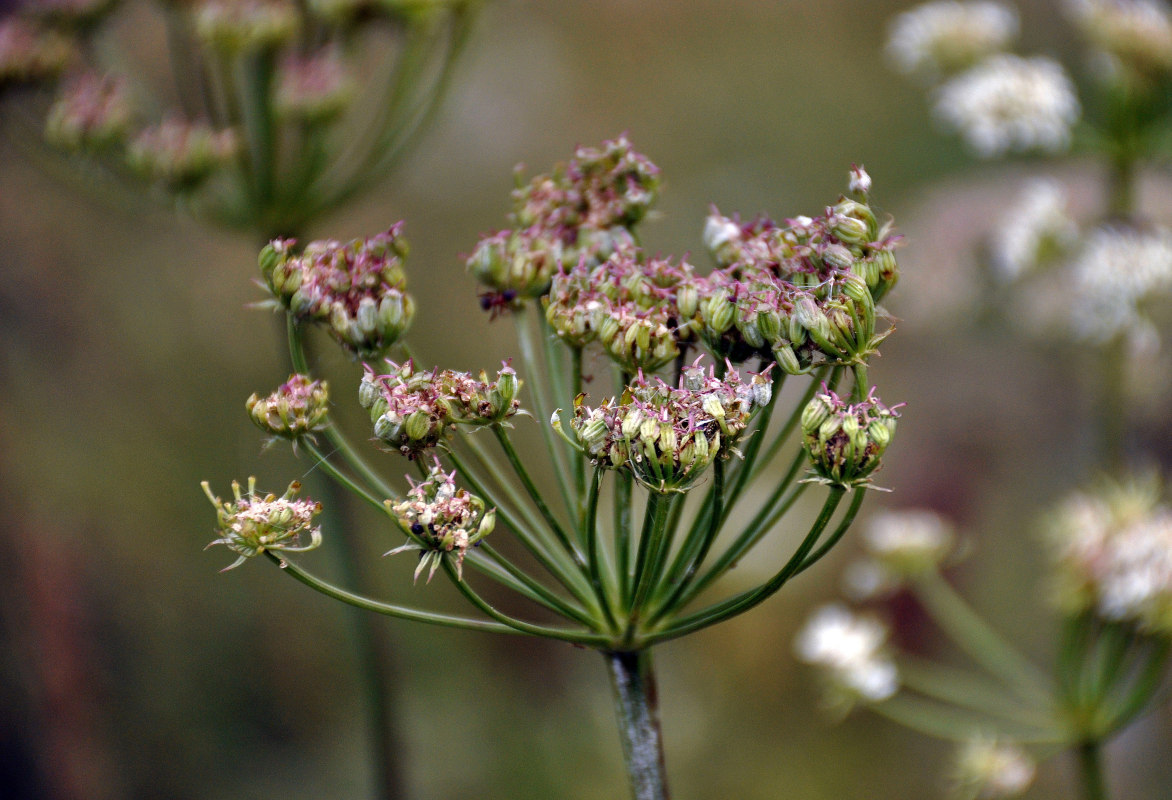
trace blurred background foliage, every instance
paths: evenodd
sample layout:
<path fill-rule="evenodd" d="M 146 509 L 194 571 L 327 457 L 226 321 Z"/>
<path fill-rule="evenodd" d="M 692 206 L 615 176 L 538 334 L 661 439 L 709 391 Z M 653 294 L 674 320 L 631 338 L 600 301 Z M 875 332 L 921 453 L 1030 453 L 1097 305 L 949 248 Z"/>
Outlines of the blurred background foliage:
<path fill-rule="evenodd" d="M 374 782 L 364 743 L 367 717 L 355 686 L 351 624 L 341 608 L 258 562 L 222 576 L 226 553 L 200 551 L 212 533 L 212 513 L 197 484 L 207 478 L 218 491 L 251 474 L 277 490 L 298 476 L 313 490 L 321 477 L 280 447 L 265 451 L 242 406 L 251 391 L 267 392 L 287 377 L 272 316 L 254 310 L 257 241 L 208 228 L 147 204 L 133 208 L 45 173 L 9 135 L 0 146 L 0 629 L 0 796 L 19 799 L 369 797 Z M 483 232 L 503 226 L 516 162 L 536 171 L 623 131 L 662 168 L 665 183 L 656 218 L 642 228 L 649 251 L 698 253 L 709 202 L 745 216 L 815 214 L 842 192 L 851 162 L 864 163 L 875 181 L 873 197 L 907 235 L 903 278 L 889 305 L 902 322 L 871 370 L 887 401 L 909 403 L 878 483 L 896 491 L 869 499 L 867 508 L 925 506 L 957 521 L 971 537 L 974 552 L 953 577 L 995 624 L 1043 660 L 1054 637 L 1038 580 L 1037 513 L 1089 475 L 1091 440 L 1084 424 L 1093 393 L 1074 348 L 1040 349 L 966 311 L 973 248 L 1024 177 L 1047 170 L 1041 161 L 983 166 L 934 130 L 921 91 L 890 71 L 881 54 L 888 20 L 906 1 L 499 0 L 486 6 L 455 86 L 433 129 L 401 170 L 376 191 L 307 232 L 311 238 L 364 236 L 407 219 L 409 281 L 421 309 L 407 341 L 427 360 L 459 370 L 490 368 L 513 351 L 512 326 L 487 321 L 459 259 Z M 677 798 L 895 798 L 940 796 L 947 749 L 863 712 L 833 726 L 820 713 L 813 679 L 791 656 L 793 633 L 814 603 L 834 595 L 849 543 L 760 610 L 657 651 L 668 761 Z M 404 782 L 411 797 L 609 798 L 624 784 L 604 672 L 597 658 L 557 644 L 442 630 L 387 620 Z M 1109 776 L 1120 798 L 1165 796 L 1172 785 L 1167 704 L 1112 745 Z M 410 584 L 410 559 L 380 560 L 398 538 L 370 523 L 365 571 L 386 598 L 454 603 L 447 586 Z M 1024 46 L 1077 63 L 1071 32 L 1050 0 L 1021 3 Z M 1166 368 L 1146 370 L 1138 422 L 1154 441 L 1172 441 Z M 913 605 L 896 603 L 892 608 L 901 645 L 934 653 L 934 637 Z M 1083 187 L 1076 203 L 1094 215 L 1102 189 L 1096 169 L 1072 160 L 1060 170 Z M 1172 219 L 1166 173 L 1144 173 L 1145 207 L 1163 222 Z M 321 341 L 340 413 L 358 372 Z M 1049 762 L 1028 797 L 1066 797 L 1069 763 Z M 329 573 L 331 531 L 322 550 L 302 559 Z M 145 42 L 140 56 L 148 67 L 163 55 Z M 402 475 L 404 462 L 387 454 L 386 473 Z"/>

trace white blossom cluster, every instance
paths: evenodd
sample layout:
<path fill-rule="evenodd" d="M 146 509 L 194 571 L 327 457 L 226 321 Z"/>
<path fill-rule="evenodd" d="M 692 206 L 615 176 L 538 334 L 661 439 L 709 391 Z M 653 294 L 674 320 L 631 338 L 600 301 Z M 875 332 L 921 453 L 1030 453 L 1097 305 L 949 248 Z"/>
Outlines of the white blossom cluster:
<path fill-rule="evenodd" d="M 990 243 L 990 261 L 999 278 L 1005 281 L 1013 281 L 1028 273 L 1041 262 L 1067 251 L 1077 242 L 1079 235 L 1078 226 L 1069 213 L 1067 194 L 1059 183 L 1051 179 L 1037 178 L 1027 184 L 1018 198 L 999 220 Z"/>
<path fill-rule="evenodd" d="M 1049 538 L 1056 566 L 1056 601 L 1067 611 L 1093 610 L 1105 619 L 1133 623 L 1145 630 L 1165 634 L 1172 633 L 1172 509 L 1158 503 L 1158 487 L 1152 482 L 1109 487 L 1098 492 L 1075 494 L 1057 511 L 1049 527 Z"/>
<path fill-rule="evenodd" d="M 832 696 L 828 699 L 835 705 L 849 705 L 858 700 L 877 702 L 891 697 L 898 690 L 898 671 L 886 648 L 888 633 L 886 626 L 876 619 L 855 614 L 842 605 L 832 604 L 818 608 L 795 639 L 795 653 L 800 660 L 824 669 Z"/>
<path fill-rule="evenodd" d="M 925 4 L 900 14 L 892 22 L 886 48 L 888 57 L 901 72 L 931 75 L 947 74 L 970 66 L 989 55 L 1004 50 L 1018 34 L 1018 16 L 1014 9 L 1001 3 L 982 0 L 975 2 L 958 2 L 954 0 L 943 0 Z"/>
<path fill-rule="evenodd" d="M 1156 72 L 1172 70 L 1172 10 L 1163 0 L 1066 0 L 1068 14 L 1079 27 L 1092 45 L 1108 58 L 1111 65 L 1117 70 L 1123 67 L 1142 72 Z"/>
<path fill-rule="evenodd" d="M 958 752 L 953 773 L 954 796 L 959 800 L 994 800 L 1019 796 L 1027 790 L 1033 781 L 1036 771 L 1036 763 L 1030 755 L 1018 746 L 989 737 L 977 736 L 962 744 Z"/>
<path fill-rule="evenodd" d="M 1072 127 L 1079 117 L 1080 105 L 1071 82 L 1059 63 L 1047 57 L 1026 58 L 1010 54 L 996 54 L 936 89 L 934 113 L 942 124 L 958 133 L 978 156 L 988 158 L 1029 150 L 1060 151 L 1069 145 Z"/>
<path fill-rule="evenodd" d="M 952 525 L 934 512 L 924 509 L 909 509 L 897 511 L 885 511 L 875 515 L 863 532 L 861 539 L 865 554 L 864 558 L 848 566 L 844 574 L 844 589 L 851 598 L 860 601 L 872 599 L 897 589 L 906 578 L 935 568 L 948 557 L 954 548 L 955 536 Z"/>

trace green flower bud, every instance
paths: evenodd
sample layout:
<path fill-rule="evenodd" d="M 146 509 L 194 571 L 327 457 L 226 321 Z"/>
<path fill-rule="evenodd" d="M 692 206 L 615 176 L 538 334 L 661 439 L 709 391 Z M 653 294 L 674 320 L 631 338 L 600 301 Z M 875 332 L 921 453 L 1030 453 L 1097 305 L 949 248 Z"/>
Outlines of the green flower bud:
<path fill-rule="evenodd" d="M 234 501 L 226 502 L 213 495 L 206 480 L 200 486 L 217 511 L 217 528 L 221 536 L 207 546 L 222 544 L 238 555 L 237 560 L 222 571 L 227 571 L 266 551 L 304 552 L 318 547 L 322 540 L 320 527 L 313 526 L 312 521 L 322 510 L 320 504 L 309 499 L 293 500 L 301 485 L 293 481 L 281 498 L 271 494 L 260 496 L 255 492 L 256 478 L 250 477 L 248 483 L 248 494 L 242 494 L 240 484 L 232 482 Z M 304 543 L 304 537 L 309 537 L 309 543 Z"/>
<path fill-rule="evenodd" d="M 879 468 L 882 456 L 891 440 L 898 415 L 893 410 L 882 405 L 872 394 L 865 400 L 850 406 L 831 392 L 823 390 L 804 409 L 802 419 L 803 443 L 818 480 L 841 486 L 848 489 L 867 484 L 872 473 Z"/>
<path fill-rule="evenodd" d="M 296 441 L 302 437 L 313 439 L 313 434 L 326 426 L 329 400 L 327 383 L 323 381 L 311 381 L 307 376 L 295 374 L 272 394 L 264 398 L 254 394 L 247 399 L 246 406 L 250 417 L 257 426 L 271 435 Z"/>
<path fill-rule="evenodd" d="M 854 256 L 848 248 L 840 244 L 828 244 L 821 253 L 823 262 L 826 266 L 842 271 L 850 271 L 855 262 Z"/>

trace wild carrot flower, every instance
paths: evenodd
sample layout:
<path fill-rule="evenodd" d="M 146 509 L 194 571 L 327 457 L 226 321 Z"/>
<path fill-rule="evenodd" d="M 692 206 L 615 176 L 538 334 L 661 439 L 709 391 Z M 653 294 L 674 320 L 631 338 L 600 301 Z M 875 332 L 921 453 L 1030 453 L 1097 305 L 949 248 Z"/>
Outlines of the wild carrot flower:
<path fill-rule="evenodd" d="M 1061 608 L 1070 612 L 1093 610 L 1107 620 L 1132 622 L 1145 630 L 1172 635 L 1172 509 L 1159 502 L 1158 484 L 1153 480 L 1103 486 L 1096 492 L 1075 494 L 1058 508 L 1047 528 L 1047 537 L 1055 567 L 1055 599 Z"/>
<path fill-rule="evenodd" d="M 456 487 L 454 473 L 445 473 L 437 460 L 423 481 L 414 483 L 404 500 L 397 502 L 387 500 L 386 504 L 412 538 L 409 542 L 387 553 L 391 555 L 408 551 L 420 551 L 420 560 L 414 574 L 416 579 L 427 568 L 429 581 L 445 557 L 453 557 L 458 578 L 462 578 L 462 567 L 466 551 L 491 532 L 495 524 L 495 509 L 486 510 L 484 501 L 464 490 Z"/>
<path fill-rule="evenodd" d="M 174 191 L 187 191 L 195 188 L 214 173 L 231 162 L 238 152 L 239 142 L 233 130 L 216 130 L 203 123 L 194 123 L 176 118 L 172 118 L 144 130 L 128 145 L 127 160 L 131 167 L 148 179 L 157 182 Z"/>
<path fill-rule="evenodd" d="M 278 239 L 266 246 L 260 256 L 261 271 L 278 307 L 285 307 L 296 316 L 325 325 L 332 337 L 357 358 L 372 358 L 384 354 L 409 327 L 414 315 L 414 300 L 407 292 L 403 263 L 408 253 L 408 246 L 401 234 L 401 221 L 382 234 L 344 244 L 333 240 L 310 242 L 299 256 L 293 253 L 294 241 Z"/>
<path fill-rule="evenodd" d="M 1007 211 L 1001 217 L 990 238 L 989 248 L 992 265 L 1001 279 L 1011 281 L 1023 276 L 1041 263 L 1050 261 L 1066 252 L 1078 241 L 1078 226 L 1069 214 L 1067 195 L 1059 183 L 1049 179 L 1041 178 L 1030 181 Z"/>
<path fill-rule="evenodd" d="M 1018 34 L 1018 16 L 1013 8 L 999 2 L 942 0 L 924 4 L 897 15 L 891 24 L 886 50 L 889 57 L 899 70 L 906 73 L 919 73 L 932 77 L 949 74 L 971 66 L 989 55 L 1004 50 Z"/>
<path fill-rule="evenodd" d="M 133 108 L 125 80 L 116 77 L 85 74 L 71 81 L 52 106 L 46 118 L 46 140 L 65 150 L 101 150 L 123 143 L 127 137 L 134 119 Z"/>
<path fill-rule="evenodd" d="M 1026 751 L 1012 743 L 985 736 L 977 736 L 962 744 L 957 753 L 951 776 L 952 796 L 956 800 L 997 800 L 1019 796 L 1025 792 L 1032 783 L 1036 772 L 1036 762 Z"/>
<path fill-rule="evenodd" d="M 842 605 L 832 604 L 817 609 L 796 637 L 794 645 L 796 655 L 802 661 L 824 669 L 828 705 L 847 710 L 857 701 L 878 702 L 888 699 L 896 693 L 899 684 L 898 671 L 887 650 L 888 629 L 875 618 L 856 615 Z"/>
<path fill-rule="evenodd" d="M 1055 152 L 1067 148 L 1071 135 L 1070 130 L 1081 111 L 1072 84 L 1059 63 L 1045 57 L 1024 58 L 1009 54 L 997 54 L 950 80 L 936 90 L 935 115 L 945 126 L 958 132 L 979 157 L 990 158 L 1013 152 L 1036 150 Z"/>
<path fill-rule="evenodd" d="M 875 515 L 863 532 L 862 543 L 867 554 L 886 569 L 899 576 L 911 576 L 938 567 L 952 551 L 955 535 L 951 525 L 934 512 L 922 508 L 898 511 L 886 511 Z"/>
<path fill-rule="evenodd" d="M 1068 13 L 1092 45 L 1109 59 L 1116 72 L 1124 71 L 1125 75 L 1149 78 L 1172 70 L 1172 12 L 1165 3 L 1154 0 L 1067 0 Z"/>
<path fill-rule="evenodd" d="M 273 393 L 263 398 L 254 393 L 246 400 L 246 407 L 251 418 L 256 425 L 274 437 L 292 440 L 296 447 L 296 441 L 303 437 L 313 440 L 313 434 L 324 429 L 327 422 L 329 399 L 327 381 L 314 381 L 304 375 L 294 374 Z"/>
<path fill-rule="evenodd" d="M 640 483 L 658 492 L 679 491 L 693 484 L 712 461 L 729 451 L 743 432 L 754 409 L 769 402 L 771 387 L 764 375 L 754 375 L 744 384 L 736 372 L 730 370 L 722 380 L 696 364 L 684 371 L 679 387 L 674 389 L 657 378 L 648 380 L 640 373 L 620 398 L 611 398 L 593 409 L 578 399 L 570 425 L 579 446 L 594 463 L 605 468 L 628 470 Z"/>
<path fill-rule="evenodd" d="M 321 542 L 321 529 L 312 525 L 313 518 L 321 512 L 321 504 L 308 499 L 293 500 L 301 485 L 293 481 L 281 498 L 271 494 L 260 496 L 255 491 L 256 478 L 249 477 L 247 494 L 242 494 L 240 485 L 234 481 L 232 485 L 234 500 L 228 503 L 213 495 L 206 480 L 200 484 L 217 511 L 218 531 L 222 535 L 207 546 L 222 544 L 240 557 L 223 571 L 232 569 L 267 550 L 291 552 L 304 552 L 318 547 Z M 305 536 L 309 538 L 308 543 L 304 543 Z"/>
<path fill-rule="evenodd" d="M 850 405 L 824 386 L 803 411 L 801 422 L 803 442 L 818 481 L 850 488 L 867 485 L 870 475 L 879 468 L 882 456 L 894 433 L 898 416 L 897 409 L 884 406 L 874 395 L 873 388 L 866 399 Z"/>

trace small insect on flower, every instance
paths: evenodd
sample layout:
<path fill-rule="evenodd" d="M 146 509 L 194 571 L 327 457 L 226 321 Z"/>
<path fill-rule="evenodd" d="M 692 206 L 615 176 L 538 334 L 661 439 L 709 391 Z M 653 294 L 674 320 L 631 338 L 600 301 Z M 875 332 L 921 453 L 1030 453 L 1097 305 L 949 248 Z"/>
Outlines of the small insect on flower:
<path fill-rule="evenodd" d="M 256 478 L 249 477 L 247 494 L 242 494 L 240 484 L 234 481 L 232 485 L 234 500 L 229 503 L 212 494 L 207 480 L 201 483 L 204 493 L 216 508 L 218 529 L 222 536 L 210 543 L 207 547 L 222 544 L 240 557 L 222 571 L 227 571 L 268 550 L 291 552 L 305 552 L 319 547 L 322 539 L 320 526 L 314 527 L 311 520 L 322 511 L 321 503 L 307 499 L 293 500 L 301 485 L 294 480 L 280 498 L 270 493 L 261 497 L 255 492 Z M 309 537 L 309 544 L 301 544 L 305 536 Z"/>

